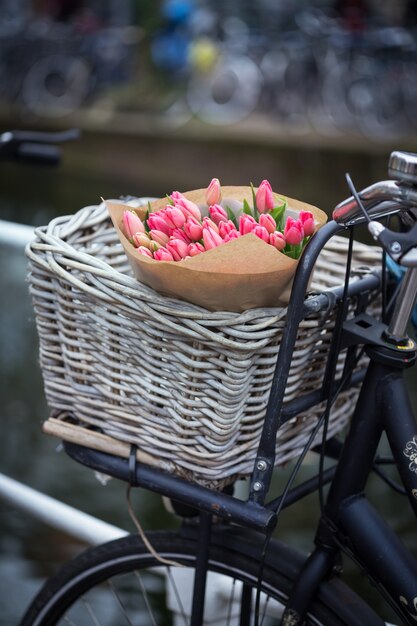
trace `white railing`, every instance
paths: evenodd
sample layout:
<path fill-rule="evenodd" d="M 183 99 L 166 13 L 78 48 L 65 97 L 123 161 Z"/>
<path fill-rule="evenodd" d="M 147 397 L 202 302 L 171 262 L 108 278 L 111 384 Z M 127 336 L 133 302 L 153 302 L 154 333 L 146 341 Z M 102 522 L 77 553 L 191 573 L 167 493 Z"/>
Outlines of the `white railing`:
<path fill-rule="evenodd" d="M 0 499 L 50 526 L 54 527 L 68 533 L 76 538 L 89 544 L 95 545 L 124 536 L 128 533 L 124 530 L 93 517 L 57 500 L 0 473 Z M 23 249 L 34 238 L 34 227 L 23 224 L 0 220 L 0 245 Z"/>
<path fill-rule="evenodd" d="M 3 220 L 0 220 L 0 245 L 10 245 L 16 247 L 23 247 L 33 239 L 34 235 L 34 227 L 28 225 L 11 222 Z"/>
<path fill-rule="evenodd" d="M 126 531 L 107 523 L 56 500 L 0 473 L 0 497 L 7 503 L 43 522 L 50 526 L 67 533 L 91 545 L 96 545 L 128 535 Z"/>

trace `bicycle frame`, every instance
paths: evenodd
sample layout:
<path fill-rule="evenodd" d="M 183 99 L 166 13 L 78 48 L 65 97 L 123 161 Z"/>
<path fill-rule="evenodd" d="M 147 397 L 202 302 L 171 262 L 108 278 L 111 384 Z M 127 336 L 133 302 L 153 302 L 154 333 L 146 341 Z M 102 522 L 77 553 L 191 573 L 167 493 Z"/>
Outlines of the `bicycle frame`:
<path fill-rule="evenodd" d="M 134 448 L 130 460 L 86 449 L 78 445 L 64 443 L 67 453 L 81 463 L 179 501 L 200 512 L 201 523 L 196 584 L 193 598 L 194 616 L 202 615 L 211 515 L 215 515 L 265 533 L 273 530 L 277 520 L 275 511 L 280 505 L 287 506 L 332 480 L 325 511 L 316 535 L 316 549 L 307 560 L 288 602 L 282 623 L 293 626 L 301 624 L 319 583 L 334 569 L 341 546 L 349 550 L 392 601 L 405 623 L 414 623 L 417 619 L 417 563 L 367 500 L 363 493 L 382 433 L 386 432 L 412 506 L 417 516 L 417 463 L 413 466 L 412 448 L 417 446 L 417 429 L 403 379 L 403 369 L 414 361 L 415 346 L 388 347 L 377 339 L 382 333 L 380 325 L 361 315 L 345 324 L 342 348 L 366 342 L 370 362 L 352 421 L 351 428 L 337 466 L 291 490 L 282 503 L 283 495 L 265 504 L 274 465 L 276 432 L 281 425 L 299 412 L 327 398 L 333 389 L 328 386 L 283 406 L 283 397 L 299 323 L 307 313 L 320 310 L 340 299 L 343 291 L 322 294 L 305 302 L 305 295 L 311 271 L 325 242 L 344 228 L 331 221 L 316 234 L 300 260 L 288 310 L 286 331 L 280 347 L 263 429 L 250 485 L 249 500 L 242 501 L 230 495 L 199 486 L 150 467 L 137 463 Z M 379 285 L 380 277 L 372 274 L 350 286 L 348 295 L 361 294 L 365 283 L 370 291 Z M 374 620 L 366 623 L 381 626 L 384 622 L 375 614 Z M 361 375 L 355 374 L 350 382 L 359 382 Z M 410 457 L 404 452 L 410 450 Z"/>
<path fill-rule="evenodd" d="M 350 554 L 365 570 L 405 623 L 413 624 L 417 619 L 417 562 L 363 494 L 369 475 L 373 468 L 376 453 L 382 434 L 386 433 L 394 459 L 413 510 L 417 517 L 417 426 L 403 378 L 403 370 L 413 364 L 416 358 L 416 346 L 411 340 L 405 345 L 389 345 L 383 338 L 384 325 L 376 322 L 364 314 L 344 324 L 344 347 L 364 343 L 370 360 L 347 437 L 331 484 L 325 508 L 316 536 L 316 549 L 309 558 L 295 586 L 281 624 L 301 625 L 317 586 L 333 570 L 341 547 Z"/>

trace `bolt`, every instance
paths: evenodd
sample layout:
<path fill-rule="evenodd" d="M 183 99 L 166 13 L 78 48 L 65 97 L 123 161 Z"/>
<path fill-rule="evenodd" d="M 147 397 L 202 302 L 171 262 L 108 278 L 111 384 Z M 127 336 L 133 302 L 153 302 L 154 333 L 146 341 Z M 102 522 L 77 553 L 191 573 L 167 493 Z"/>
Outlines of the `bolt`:
<path fill-rule="evenodd" d="M 400 243 L 398 241 L 394 241 L 390 246 L 390 248 L 391 252 L 396 253 L 397 253 L 401 252 L 402 248 Z"/>
<path fill-rule="evenodd" d="M 253 488 L 254 491 L 257 492 L 261 491 L 263 487 L 263 484 L 260 482 L 258 481 L 254 483 Z"/>
<path fill-rule="evenodd" d="M 261 471 L 265 471 L 267 469 L 267 465 L 266 461 L 262 460 L 259 460 L 256 465 L 257 469 Z"/>

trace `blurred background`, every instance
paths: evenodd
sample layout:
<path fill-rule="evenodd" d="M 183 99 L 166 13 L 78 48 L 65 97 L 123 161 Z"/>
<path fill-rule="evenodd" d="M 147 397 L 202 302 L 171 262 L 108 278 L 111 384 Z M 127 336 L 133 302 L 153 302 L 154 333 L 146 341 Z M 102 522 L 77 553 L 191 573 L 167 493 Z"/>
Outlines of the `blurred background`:
<path fill-rule="evenodd" d="M 0 133 L 18 129 L 59 131 L 79 127 L 81 138 L 63 146 L 63 161 L 58 169 L 5 160 L 0 165 L 0 219 L 32 225 L 44 224 L 57 215 L 73 213 L 81 207 L 98 203 L 101 196 L 115 198 L 121 195 L 154 196 L 206 186 L 214 176 L 224 184 L 245 185 L 267 178 L 277 192 L 317 205 L 328 213 L 348 194 L 344 176 L 348 171 L 359 189 L 387 176 L 387 160 L 392 149 L 417 150 L 417 3 L 413 0 L 315 0 L 193 0 L 0 0 Z M 47 415 L 37 357 L 37 337 L 25 279 L 27 266 L 22 247 L 0 246 L 0 322 L 1 472 L 123 528 L 134 530 L 126 511 L 124 488 L 115 481 L 103 488 L 90 472 L 58 453 L 56 443 L 40 433 L 41 422 Z M 0 624 L 13 626 L 44 578 L 84 546 L 71 537 L 47 527 L 5 504 L 0 510 Z M 417 554 L 415 524 L 403 500 L 380 483 L 372 480 L 372 494 L 408 546 Z M 279 536 L 309 551 L 313 539 L 307 525 L 318 509 L 313 495 L 293 519 L 282 518 Z M 138 494 L 137 512 L 145 528 L 172 524 L 155 496 Z M 355 585 L 372 595 L 365 582 L 347 569 Z M 276 480 L 282 483 L 288 470 L 278 470 Z M 409 371 L 410 388 L 416 372 Z"/>

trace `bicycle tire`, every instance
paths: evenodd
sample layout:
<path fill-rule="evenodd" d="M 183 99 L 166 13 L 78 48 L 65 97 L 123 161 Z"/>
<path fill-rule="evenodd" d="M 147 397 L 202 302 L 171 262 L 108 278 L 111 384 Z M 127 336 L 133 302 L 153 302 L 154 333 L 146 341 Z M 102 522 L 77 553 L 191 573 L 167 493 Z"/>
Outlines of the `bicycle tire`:
<path fill-rule="evenodd" d="M 131 535 L 87 550 L 65 565 L 57 575 L 47 581 L 28 609 L 21 622 L 21 626 L 50 626 L 63 623 L 72 624 L 188 624 L 187 611 L 175 595 L 175 589 L 172 597 L 178 613 L 168 616 L 159 608 L 163 595 L 153 597 L 157 589 L 150 590 L 148 597 L 134 607 L 130 607 L 132 599 L 117 597 L 117 593 L 121 593 L 122 587 L 116 587 L 116 577 L 134 573 L 136 581 L 134 598 L 136 603 L 138 586 L 155 583 L 149 571 L 146 579 L 137 573 L 153 567 L 159 576 L 162 566 L 150 553 L 137 535 Z M 247 539 L 251 534 L 233 528 L 221 530 L 213 540 L 210 550 L 209 572 L 216 572 L 231 577 L 233 581 L 241 581 L 255 588 L 258 574 L 257 556 L 259 552 L 259 535 L 257 542 Z M 271 541 L 263 576 L 262 591 L 269 597 L 261 596 L 261 625 L 277 624 L 281 608 L 277 603 L 284 603 L 293 581 L 302 564 L 302 559 L 298 553 L 277 541 Z M 350 626 L 375 623 L 367 612 L 367 605 L 362 606 L 359 598 L 336 577 L 321 585 L 320 591 L 307 620 L 308 624 L 335 626 Z M 169 531 L 148 532 L 148 537 L 157 553 L 162 557 L 174 560 L 193 568 L 195 563 L 196 538 Z M 116 607 L 124 606 L 129 613 L 126 622 L 119 621 L 109 609 L 108 601 L 97 586 L 103 582 L 113 585 L 108 592 L 117 598 Z M 217 624 L 237 624 L 234 600 L 229 599 Z M 158 614 L 149 621 L 148 606 L 155 599 Z M 265 605 L 273 612 L 268 619 L 264 618 Z M 233 593 L 238 597 L 236 585 L 232 582 Z M 92 621 L 78 621 L 84 615 Z M 213 608 L 213 601 L 209 600 L 205 604 Z M 85 597 L 87 591 L 91 592 L 92 598 Z M 222 589 L 227 580 L 221 578 Z M 103 615 L 108 621 L 102 623 Z M 359 607 L 359 614 L 354 613 Z"/>

